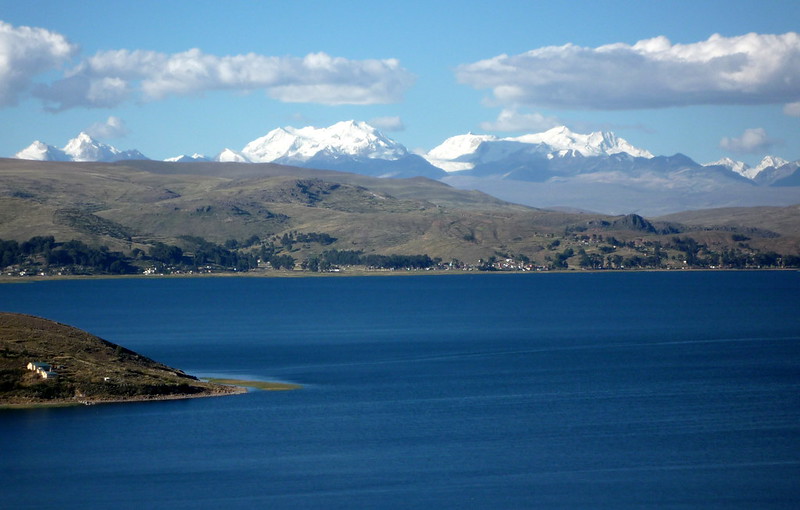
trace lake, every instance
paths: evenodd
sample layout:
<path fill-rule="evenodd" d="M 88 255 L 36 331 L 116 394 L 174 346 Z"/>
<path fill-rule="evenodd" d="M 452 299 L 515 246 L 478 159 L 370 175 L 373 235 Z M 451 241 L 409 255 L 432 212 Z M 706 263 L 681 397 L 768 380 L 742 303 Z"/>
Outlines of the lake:
<path fill-rule="evenodd" d="M 56 507 L 90 509 L 194 508 L 609 508 L 701 508 L 705 509 L 800 508 L 800 272 L 737 272 L 733 271 L 300 278 L 153 278 L 57 281 L 0 285 L 0 310 L 34 314 L 75 326 L 195 375 L 301 383 L 302 390 L 283 392 L 256 391 L 229 397 L 61 408 L 0 411 L 0 491 L 4 508 Z"/>

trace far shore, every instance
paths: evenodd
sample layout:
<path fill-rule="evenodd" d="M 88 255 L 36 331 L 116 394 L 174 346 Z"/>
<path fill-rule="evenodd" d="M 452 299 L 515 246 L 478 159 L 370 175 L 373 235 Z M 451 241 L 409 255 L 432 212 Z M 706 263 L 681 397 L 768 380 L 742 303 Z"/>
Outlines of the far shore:
<path fill-rule="evenodd" d="M 592 274 L 664 272 L 736 272 L 769 271 L 800 271 L 798 268 L 696 268 L 600 269 L 570 269 L 538 271 L 505 270 L 500 271 L 436 270 L 397 270 L 375 271 L 359 270 L 319 273 L 300 271 L 246 272 L 227 272 L 192 274 L 169 274 L 147 275 L 140 274 L 126 275 L 96 275 L 16 276 L 0 275 L 0 284 L 29 283 L 48 281 L 71 280 L 116 279 L 176 279 L 199 278 L 320 278 L 402 276 L 487 275 L 497 275 Z"/>

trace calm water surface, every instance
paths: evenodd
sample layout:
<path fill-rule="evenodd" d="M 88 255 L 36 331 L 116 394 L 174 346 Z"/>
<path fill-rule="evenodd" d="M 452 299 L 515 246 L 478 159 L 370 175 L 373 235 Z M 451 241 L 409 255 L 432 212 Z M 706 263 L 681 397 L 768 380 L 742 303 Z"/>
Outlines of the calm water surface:
<path fill-rule="evenodd" d="M 81 328 L 193 374 L 296 382 L 305 388 L 292 392 L 257 392 L 221 398 L 0 412 L 0 500 L 4 508 L 32 508 L 41 504 L 63 508 L 383 508 L 800 508 L 800 272 L 696 272 L 666 273 L 441 276 L 437 277 L 270 279 L 243 278 L 86 280 L 0 285 L 0 309 L 39 315 Z"/>

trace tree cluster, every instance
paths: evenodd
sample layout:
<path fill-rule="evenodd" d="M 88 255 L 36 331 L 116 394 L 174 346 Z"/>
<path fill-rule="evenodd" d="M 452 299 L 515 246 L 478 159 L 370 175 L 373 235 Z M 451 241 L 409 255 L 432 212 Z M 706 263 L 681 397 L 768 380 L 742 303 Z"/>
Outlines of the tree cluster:
<path fill-rule="evenodd" d="M 258 258 L 255 253 L 237 251 L 211 242 L 197 236 L 182 236 L 181 240 L 185 242 L 187 247 L 181 258 L 181 263 L 186 266 L 190 266 L 196 269 L 202 266 L 213 266 L 227 270 L 246 271 L 258 267 Z M 172 261 L 176 257 L 180 248 L 176 247 L 170 247 L 173 256 Z M 170 263 L 162 259 L 156 259 L 162 262 Z M 231 245 L 230 240 L 225 245 Z"/>
<path fill-rule="evenodd" d="M 129 258 L 119 252 L 112 252 L 105 246 L 93 248 L 78 240 L 72 240 L 65 243 L 56 243 L 53 236 L 38 236 L 22 243 L 12 240 L 0 240 L 0 266 L 5 268 L 11 266 L 24 266 L 31 269 L 60 268 L 62 272 L 76 274 L 93 273 L 97 272 L 109 274 L 128 274 L 137 272 L 136 268 L 130 264 Z"/>
<path fill-rule="evenodd" d="M 328 250 L 318 255 L 312 256 L 306 259 L 302 264 L 303 269 L 315 272 L 322 271 L 328 271 L 335 267 L 342 266 L 364 266 L 374 269 L 426 269 L 437 265 L 441 260 L 431 258 L 427 255 L 401 255 L 397 254 L 387 255 L 370 254 L 365 256 L 362 251 L 344 250 Z"/>
<path fill-rule="evenodd" d="M 294 243 L 299 243 L 303 244 L 316 243 L 325 246 L 329 245 L 335 242 L 337 239 L 326 233 L 308 232 L 310 233 L 294 232 L 290 232 L 284 234 L 280 239 L 280 245 L 287 249 L 291 249 Z"/>

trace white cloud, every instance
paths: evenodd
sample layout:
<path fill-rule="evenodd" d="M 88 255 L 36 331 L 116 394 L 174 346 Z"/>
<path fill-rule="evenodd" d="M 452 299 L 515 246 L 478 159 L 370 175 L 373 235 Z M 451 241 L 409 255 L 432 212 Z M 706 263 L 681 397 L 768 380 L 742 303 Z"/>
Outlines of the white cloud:
<path fill-rule="evenodd" d="M 481 129 L 488 131 L 530 131 L 534 132 L 545 131 L 551 128 L 565 124 L 561 120 L 556 117 L 550 116 L 545 116 L 537 112 L 531 113 L 522 113 L 515 109 L 503 109 L 499 114 L 495 121 L 481 123 Z"/>
<path fill-rule="evenodd" d="M 405 126 L 402 120 L 399 116 L 387 116 L 385 117 L 379 117 L 371 119 L 368 123 L 373 126 L 384 131 L 394 132 L 405 131 Z"/>
<path fill-rule="evenodd" d="M 106 139 L 123 137 L 127 135 L 129 131 L 121 118 L 114 116 L 109 116 L 107 120 L 103 122 L 98 122 L 93 124 L 86 130 L 89 135 L 96 138 Z"/>
<path fill-rule="evenodd" d="M 741 136 L 737 138 L 732 138 L 724 137 L 720 142 L 720 147 L 726 150 L 737 153 L 756 153 L 761 152 L 769 148 L 775 142 L 768 137 L 764 128 L 752 128 L 745 130 Z"/>
<path fill-rule="evenodd" d="M 796 102 L 792 103 L 789 103 L 784 106 L 783 111 L 785 115 L 796 117 L 800 117 L 800 102 Z"/>
<path fill-rule="evenodd" d="M 169 96 L 198 95 L 208 91 L 221 90 L 244 91 L 263 90 L 271 97 L 284 102 L 307 102 L 329 104 L 365 104 L 388 103 L 399 101 L 405 91 L 414 81 L 413 76 L 393 59 L 377 60 L 351 60 L 322 53 L 310 54 L 304 57 L 275 57 L 251 53 L 242 55 L 220 56 L 206 54 L 197 48 L 173 54 L 138 50 L 117 50 L 100 52 L 82 62 L 62 79 L 37 91 L 38 95 L 53 105 L 51 109 L 58 111 L 76 107 L 107 107 L 116 105 L 133 97 L 145 101 L 159 100 Z"/>
<path fill-rule="evenodd" d="M 673 44 L 664 37 L 642 40 L 633 45 L 620 43 L 593 48 L 580 47 L 572 44 L 544 47 L 513 56 L 501 55 L 485 60 L 460 66 L 455 70 L 458 80 L 477 89 L 491 89 L 495 102 L 508 105 L 531 105 L 560 108 L 617 110 L 707 104 L 766 104 L 792 102 L 800 98 L 800 34 L 792 32 L 781 35 L 759 34 L 752 33 L 735 37 L 711 36 L 708 40 L 690 44 Z"/>
<path fill-rule="evenodd" d="M 43 29 L 25 26 L 15 27 L 10 24 L 0 21 L 0 107 L 16 105 L 21 95 L 27 92 L 36 76 L 47 71 L 57 68 L 77 52 L 77 47 L 71 44 L 63 35 Z"/>

